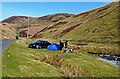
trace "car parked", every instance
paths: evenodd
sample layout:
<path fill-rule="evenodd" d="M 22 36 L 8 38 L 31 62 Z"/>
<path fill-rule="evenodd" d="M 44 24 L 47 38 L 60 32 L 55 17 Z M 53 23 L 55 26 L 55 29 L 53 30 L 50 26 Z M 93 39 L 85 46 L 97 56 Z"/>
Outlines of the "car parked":
<path fill-rule="evenodd" d="M 37 47 L 43 48 L 47 48 L 49 44 L 50 46 L 51 44 L 51 43 L 47 41 L 39 40 L 38 41 L 31 43 L 27 46 L 30 48 L 39 48 Z"/>

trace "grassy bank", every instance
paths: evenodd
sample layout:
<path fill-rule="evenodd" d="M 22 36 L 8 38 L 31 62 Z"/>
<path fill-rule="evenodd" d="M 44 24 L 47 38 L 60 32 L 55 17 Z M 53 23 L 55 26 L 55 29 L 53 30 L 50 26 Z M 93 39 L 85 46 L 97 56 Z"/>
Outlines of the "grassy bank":
<path fill-rule="evenodd" d="M 82 51 L 74 53 L 61 53 L 61 51 L 51 51 L 44 49 L 39 50 L 35 49 L 31 49 L 27 48 L 27 45 L 23 42 L 25 41 L 19 41 L 12 43 L 8 48 L 3 54 L 2 59 L 3 57 L 2 64 L 2 76 L 5 77 L 117 77 L 118 75 L 118 68 L 114 67 L 111 65 L 107 63 L 97 60 L 95 59 L 99 57 L 97 57 L 93 55 L 87 54 L 87 53 Z"/>
<path fill-rule="evenodd" d="M 0 57 L 0 78 L 2 78 L 2 59 Z"/>
<path fill-rule="evenodd" d="M 103 54 L 116 55 L 120 55 L 120 51 L 118 45 L 118 43 L 97 43 L 93 42 L 89 43 L 90 42 L 86 43 L 88 42 L 85 43 L 81 42 L 71 42 L 70 40 L 69 44 L 70 42 L 70 47 L 77 50 L 88 52 L 97 53 L 95 54 L 99 53 Z"/>

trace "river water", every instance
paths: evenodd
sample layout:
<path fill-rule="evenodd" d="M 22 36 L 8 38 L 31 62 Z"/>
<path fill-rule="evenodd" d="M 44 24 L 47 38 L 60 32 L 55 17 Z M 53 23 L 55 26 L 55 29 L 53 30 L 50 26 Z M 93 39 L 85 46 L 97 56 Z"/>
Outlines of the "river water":
<path fill-rule="evenodd" d="M 89 54 L 93 54 L 98 56 L 101 57 L 96 59 L 98 60 L 109 63 L 110 64 L 117 67 L 120 67 L 120 56 L 113 56 L 105 54 L 102 54 L 98 53 L 100 54 L 92 52 L 88 52 Z"/>
<path fill-rule="evenodd" d="M 120 67 L 120 57 L 118 56 L 114 56 L 101 54 L 98 54 L 99 57 L 101 57 L 97 59 L 108 63 L 114 66 L 119 67 Z"/>

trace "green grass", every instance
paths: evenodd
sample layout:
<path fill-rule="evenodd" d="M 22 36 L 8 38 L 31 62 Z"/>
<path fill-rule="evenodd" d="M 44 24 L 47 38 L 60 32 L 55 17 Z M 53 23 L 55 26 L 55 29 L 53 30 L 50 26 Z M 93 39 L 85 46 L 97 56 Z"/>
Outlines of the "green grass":
<path fill-rule="evenodd" d="M 36 52 L 37 52 L 37 51 L 33 49 L 34 50 L 29 49 L 25 47 L 21 44 L 15 43 L 13 43 L 6 51 L 3 55 L 3 77 L 10 76 L 21 77 L 19 76 L 28 77 L 30 76 L 33 77 L 31 76 L 35 77 L 39 76 L 44 77 L 49 77 L 53 76 L 58 77 L 62 76 L 58 71 L 57 73 L 57 69 L 53 66 L 47 64 L 43 62 L 37 61 L 34 59 L 34 54 L 31 54 Z M 24 45 L 26 46 L 25 43 Z"/>
<path fill-rule="evenodd" d="M 90 43 L 76 42 L 69 42 L 69 46 L 74 49 L 82 51 L 95 53 L 98 54 L 96 53 L 100 53 L 112 55 L 120 55 L 119 50 L 118 44 L 116 43 Z"/>
<path fill-rule="evenodd" d="M 68 40 L 72 40 L 69 42 L 76 44 L 88 44 L 93 43 L 93 47 L 90 46 L 90 47 L 86 49 L 85 47 L 85 49 L 86 53 L 87 51 L 94 52 L 110 54 L 115 54 L 120 55 L 120 51 L 118 49 L 119 36 L 118 33 L 118 23 L 119 17 L 118 19 L 119 13 L 118 15 L 118 10 L 120 10 L 119 7 L 116 6 L 119 4 L 115 3 L 114 4 L 110 4 L 109 6 L 108 5 L 101 8 L 95 10 L 99 10 L 102 9 L 107 8 L 108 9 L 105 10 L 101 10 L 104 12 L 99 12 L 95 14 L 94 13 L 95 13 L 93 10 L 93 15 L 94 14 L 93 16 L 91 11 L 91 13 L 86 15 L 86 16 L 90 16 L 87 18 L 94 17 L 94 18 L 89 21 L 82 24 L 73 30 L 66 34 L 62 37 L 63 39 L 67 38 Z M 82 18 L 80 17 L 83 15 L 79 16 L 78 16 L 73 19 L 74 21 L 79 20 L 79 22 Z M 94 48 L 96 43 L 96 46 L 98 43 L 98 47 L 97 45 L 95 50 Z M 101 46 L 104 49 L 100 49 Z M 100 44 L 100 48 L 99 46 Z M 110 7 L 108 8 L 107 7 L 108 7 Z M 116 7 L 118 8 L 115 8 Z"/>
<path fill-rule="evenodd" d="M 87 42 L 105 43 L 107 42 L 111 43 L 112 42 L 118 42 L 118 20 L 119 20 L 118 16 L 119 16 L 118 12 L 119 8 L 115 8 L 117 5 L 117 3 L 113 5 L 111 3 L 110 8 L 109 8 L 105 10 L 101 10 L 103 11 L 102 13 L 100 12 L 96 13 L 98 12 L 93 12 L 94 15 L 92 15 L 92 11 L 91 14 L 87 14 L 88 18 L 92 18 L 90 21 L 86 22 L 82 24 L 78 27 L 71 31 L 65 35 L 64 34 L 63 38 L 67 38 L 73 40 Z M 82 19 L 81 16 L 83 15 L 73 18 L 73 20 L 77 21 L 76 20 L 80 21 Z M 104 8 L 105 8 L 109 6 L 104 6 Z M 103 8 L 98 8 L 100 9 L 96 9 L 99 10 Z M 91 17 L 95 17 L 93 18 Z M 95 16 L 96 15 L 98 16 Z"/>
<path fill-rule="evenodd" d="M 69 53 L 61 53 L 61 51 L 51 51 L 44 49 L 39 50 L 37 49 L 31 49 L 27 48 L 27 45 L 22 41 L 19 41 L 12 43 L 8 48 L 3 54 L 2 58 L 2 77 L 64 77 L 62 76 L 67 77 L 118 77 L 118 68 L 115 67 L 107 63 L 95 59 L 99 57 L 97 57 L 93 55 L 88 54 L 85 52 Z"/>

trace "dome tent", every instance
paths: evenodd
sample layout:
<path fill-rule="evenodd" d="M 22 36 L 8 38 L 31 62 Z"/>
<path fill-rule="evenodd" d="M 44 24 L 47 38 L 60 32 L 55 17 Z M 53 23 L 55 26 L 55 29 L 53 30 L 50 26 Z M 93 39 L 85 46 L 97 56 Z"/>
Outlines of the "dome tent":
<path fill-rule="evenodd" d="M 60 45 L 55 43 L 53 43 L 47 47 L 47 50 L 60 50 Z"/>

